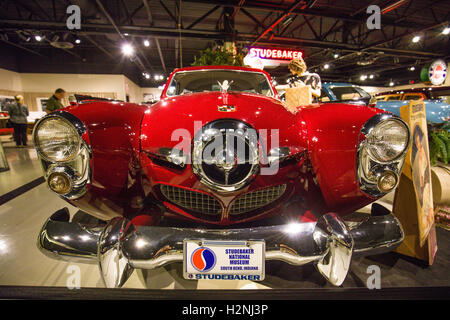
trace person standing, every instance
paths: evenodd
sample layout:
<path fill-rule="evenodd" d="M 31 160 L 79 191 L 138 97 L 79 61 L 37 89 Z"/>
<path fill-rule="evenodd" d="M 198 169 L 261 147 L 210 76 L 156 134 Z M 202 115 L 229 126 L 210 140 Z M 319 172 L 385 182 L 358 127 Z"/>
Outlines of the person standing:
<path fill-rule="evenodd" d="M 64 100 L 65 95 L 65 91 L 63 89 L 59 88 L 57 89 L 56 89 L 54 94 L 47 100 L 45 112 L 48 113 L 55 111 L 59 109 L 64 108 L 63 104 L 61 102 L 63 98 Z"/>
<path fill-rule="evenodd" d="M 24 100 L 22 95 L 18 95 L 14 97 L 15 99 L 15 103 L 8 105 L 6 109 L 7 109 L 10 118 L 10 122 L 14 130 L 14 134 L 13 134 L 15 142 L 16 142 L 16 146 L 21 147 L 27 146 L 27 116 L 29 115 L 29 111 L 27 106 L 23 104 Z"/>

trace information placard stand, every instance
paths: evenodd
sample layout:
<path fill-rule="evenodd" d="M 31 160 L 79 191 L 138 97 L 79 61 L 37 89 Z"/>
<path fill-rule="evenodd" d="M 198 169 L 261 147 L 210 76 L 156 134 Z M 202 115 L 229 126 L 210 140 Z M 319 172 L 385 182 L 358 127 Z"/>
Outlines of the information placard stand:
<path fill-rule="evenodd" d="M 431 181 L 431 176 L 425 106 L 423 101 L 410 101 L 408 105 L 401 107 L 400 112 L 402 119 L 409 124 L 411 132 L 411 146 L 408 151 L 394 200 L 393 213 L 401 222 L 405 234 L 405 238 L 402 244 L 397 248 L 396 252 L 425 261 L 428 264 L 432 266 L 437 249 L 435 224 L 434 223 L 433 200 Z"/>
<path fill-rule="evenodd" d="M 3 146 L 1 139 L 0 142 L 0 172 L 2 172 L 10 170 L 9 165 L 8 165 L 6 157 Z"/>

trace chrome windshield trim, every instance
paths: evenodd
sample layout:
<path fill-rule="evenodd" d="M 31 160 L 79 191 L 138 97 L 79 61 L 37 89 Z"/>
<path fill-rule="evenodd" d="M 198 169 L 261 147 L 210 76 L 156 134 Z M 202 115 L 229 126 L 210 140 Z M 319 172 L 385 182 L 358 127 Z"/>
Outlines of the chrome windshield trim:
<path fill-rule="evenodd" d="M 172 97 L 181 96 L 184 94 L 169 94 L 169 89 L 171 86 L 174 80 L 174 78 L 177 74 L 182 73 L 200 72 L 223 71 L 239 72 L 260 74 L 264 76 L 270 89 L 270 95 L 266 95 L 259 93 L 253 93 L 260 95 L 275 98 L 276 96 L 272 87 L 271 82 L 265 73 L 256 71 L 245 70 L 223 69 L 209 69 L 205 68 L 205 69 L 190 70 L 180 71 L 174 73 L 168 86 L 167 87 L 166 93 L 167 97 Z M 233 91 L 231 90 L 227 92 L 244 92 L 242 91 Z M 209 92 L 216 92 L 214 91 L 206 91 Z M 221 91 L 216 91 L 219 92 Z"/>

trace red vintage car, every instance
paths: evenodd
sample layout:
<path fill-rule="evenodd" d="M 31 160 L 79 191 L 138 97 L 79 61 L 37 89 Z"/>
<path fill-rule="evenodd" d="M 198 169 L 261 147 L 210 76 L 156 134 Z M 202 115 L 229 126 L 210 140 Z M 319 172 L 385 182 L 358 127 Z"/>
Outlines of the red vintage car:
<path fill-rule="evenodd" d="M 396 116 L 375 108 L 339 103 L 316 104 L 289 111 L 278 98 L 269 75 L 262 70 L 224 66 L 179 68 L 170 75 L 159 102 L 152 107 L 116 101 L 85 101 L 48 115 L 35 126 L 33 136 L 49 188 L 72 205 L 102 221 L 92 226 L 71 220 L 67 208 L 60 209 L 48 219 L 40 232 L 38 246 L 46 254 L 54 258 L 98 263 L 106 287 L 121 287 L 134 269 L 151 269 L 182 261 L 185 279 L 237 279 L 264 280 L 265 261 L 278 260 L 295 265 L 314 263 L 321 274 L 334 285 L 341 285 L 347 274 L 352 256 L 376 254 L 392 250 L 401 243 L 404 237 L 400 223 L 386 208 L 373 204 L 371 215 L 356 216 L 354 212 L 390 192 L 397 186 L 410 138 L 408 125 Z"/>

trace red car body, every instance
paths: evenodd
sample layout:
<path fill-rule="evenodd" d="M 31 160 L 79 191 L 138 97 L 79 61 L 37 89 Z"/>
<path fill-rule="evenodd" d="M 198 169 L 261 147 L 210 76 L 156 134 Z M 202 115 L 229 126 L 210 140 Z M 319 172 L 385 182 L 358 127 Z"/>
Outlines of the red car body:
<path fill-rule="evenodd" d="M 404 235 L 400 222 L 386 209 L 378 204 L 372 205 L 371 214 L 345 221 L 342 217 L 372 202 L 397 186 L 403 163 L 410 142 L 408 125 L 402 120 L 375 108 L 339 103 L 315 104 L 289 111 L 279 99 L 267 73 L 255 69 L 217 66 L 179 69 L 171 75 L 159 102 L 151 106 L 113 101 L 89 101 L 49 114 L 36 124 L 33 136 L 48 186 L 66 200 L 83 211 L 107 222 L 86 223 L 71 217 L 67 207 L 54 212 L 44 224 L 38 238 L 38 248 L 51 258 L 92 263 L 97 263 L 106 287 L 121 287 L 135 269 L 155 269 L 171 263 L 183 262 L 186 267 L 192 265 L 192 253 L 187 245 L 203 249 L 216 243 L 216 252 L 226 252 L 227 247 L 249 250 L 247 246 L 260 246 L 257 261 L 275 260 L 299 266 L 314 262 L 319 272 L 331 283 L 338 286 L 345 280 L 353 256 L 377 254 L 393 250 L 403 241 Z M 210 279 L 231 279 L 264 280 L 264 265 L 254 267 L 257 273 L 236 275 L 231 256 L 216 264 L 215 256 L 209 248 L 216 274 L 204 269 L 183 269 L 185 279 L 197 279 L 192 272 Z M 244 153 L 234 141 L 242 141 Z M 223 265 L 229 274 L 222 273 Z"/>
<path fill-rule="evenodd" d="M 92 149 L 91 170 L 91 181 L 84 196 L 75 200 L 69 200 L 72 204 L 89 213 L 106 220 L 118 215 L 134 219 L 134 223 L 157 224 L 163 215 L 192 221 L 203 224 L 228 225 L 259 220 L 281 214 L 290 219 L 312 219 L 324 213 L 331 211 L 343 216 L 376 200 L 360 190 L 357 183 L 356 163 L 358 136 L 363 125 L 376 114 L 385 112 L 378 109 L 346 104 L 315 104 L 299 108 L 297 113 L 289 112 L 278 99 L 250 93 L 227 92 L 228 103 L 237 107 L 234 112 L 225 113 L 218 110 L 223 95 L 219 92 L 196 93 L 171 97 L 166 94 L 173 75 L 180 71 L 210 69 L 229 69 L 264 73 L 270 79 L 269 75 L 263 71 L 244 68 L 219 66 L 177 69 L 170 76 L 159 102 L 150 107 L 130 103 L 98 101 L 69 107 L 64 110 L 76 116 L 86 125 L 87 131 L 82 137 Z M 239 119 L 257 129 L 278 129 L 280 146 L 287 146 L 297 151 L 295 161 L 283 167 L 274 175 L 259 175 L 245 188 L 225 195 L 215 191 L 200 183 L 189 164 L 182 170 L 175 169 L 155 163 L 148 155 L 162 147 L 174 147 L 179 141 L 172 141 L 171 134 L 178 128 L 186 129 L 194 137 L 194 121 L 201 121 L 202 125 L 223 118 Z M 160 185 L 169 185 L 211 196 L 221 204 L 221 217 L 213 220 L 200 213 L 193 213 L 167 199 L 160 191 Z M 241 195 L 257 190 L 286 184 L 286 191 L 275 201 L 248 214 L 232 218 L 229 214 L 230 205 Z M 270 139 L 262 140 L 265 150 L 271 150 Z"/>

